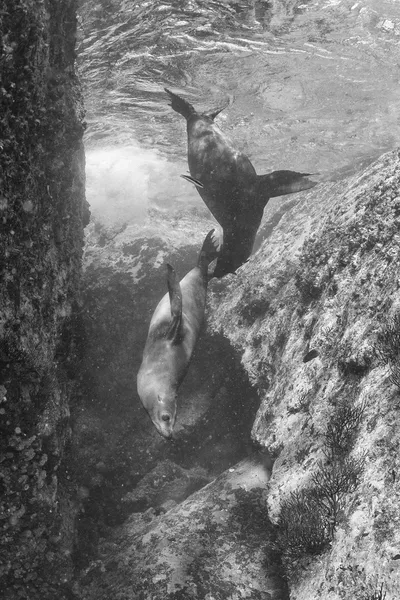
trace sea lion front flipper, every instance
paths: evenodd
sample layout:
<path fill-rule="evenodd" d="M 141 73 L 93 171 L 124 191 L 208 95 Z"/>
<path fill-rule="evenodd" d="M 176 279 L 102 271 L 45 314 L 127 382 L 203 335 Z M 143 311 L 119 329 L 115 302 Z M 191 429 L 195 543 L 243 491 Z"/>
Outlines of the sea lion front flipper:
<path fill-rule="evenodd" d="M 194 178 L 189 175 L 183 174 L 181 174 L 180 177 L 186 180 L 191 183 L 197 187 L 202 188 L 204 188 L 204 185 L 198 180 Z"/>
<path fill-rule="evenodd" d="M 258 176 L 258 196 L 262 201 L 265 197 L 266 203 L 269 198 L 310 189 L 319 183 L 308 178 L 313 174 L 307 173 L 302 173 L 286 170 L 281 170 L 279 171 L 275 171 L 269 174 Z"/>
<path fill-rule="evenodd" d="M 182 318 L 182 294 L 179 282 L 176 276 L 176 273 L 171 265 L 167 264 L 167 282 L 171 308 L 171 317 L 172 317 L 170 325 L 164 337 L 174 343 L 179 343 L 182 338 L 182 330 L 181 326 Z"/>

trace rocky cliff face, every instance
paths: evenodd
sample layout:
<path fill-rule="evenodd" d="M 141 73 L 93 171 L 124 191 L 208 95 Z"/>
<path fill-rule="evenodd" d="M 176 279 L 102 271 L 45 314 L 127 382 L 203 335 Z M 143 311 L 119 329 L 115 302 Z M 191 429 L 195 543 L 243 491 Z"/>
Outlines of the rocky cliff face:
<path fill-rule="evenodd" d="M 290 583 L 291 598 L 299 600 L 322 597 L 326 600 L 355 597 L 371 598 L 382 582 L 388 598 L 397 598 L 400 592 L 399 563 L 400 556 L 399 517 L 399 483 L 398 370 L 399 241 L 399 154 L 395 152 L 385 155 L 366 170 L 348 180 L 318 187 L 305 195 L 283 218 L 268 240 L 224 292 L 223 299 L 217 294 L 211 295 L 209 327 L 227 337 L 242 356 L 241 361 L 260 395 L 261 402 L 252 430 L 252 437 L 270 451 L 275 459 L 268 491 L 268 506 L 271 517 L 280 527 L 280 547 Z"/>
<path fill-rule="evenodd" d="M 79 287 L 84 226 L 88 221 L 88 211 L 84 198 L 83 114 L 79 85 L 74 73 L 76 16 L 75 0 L 5 0 L 0 7 L 0 70 L 1 74 L 0 97 L 1 132 L 0 175 L 1 280 L 0 293 L 0 530 L 0 593 L 3 598 L 45 598 L 64 597 L 72 574 L 73 504 L 68 476 L 59 467 L 69 435 L 69 403 L 78 341 L 72 331 Z"/>

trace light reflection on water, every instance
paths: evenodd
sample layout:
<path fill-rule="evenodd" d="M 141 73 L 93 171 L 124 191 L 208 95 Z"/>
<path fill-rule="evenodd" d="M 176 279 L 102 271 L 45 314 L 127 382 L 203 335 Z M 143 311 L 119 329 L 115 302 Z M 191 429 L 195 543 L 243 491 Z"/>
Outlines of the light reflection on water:
<path fill-rule="evenodd" d="M 383 152 L 396 146 L 400 131 L 398 115 L 400 104 L 399 70 L 400 6 L 395 0 L 340 0 L 276 1 L 272 12 L 270 3 L 245 1 L 135 2 L 120 0 L 103 0 L 103 4 L 87 1 L 81 11 L 80 69 L 84 84 L 88 114 L 87 148 L 140 147 L 157 153 L 158 173 L 164 168 L 169 178 L 185 169 L 186 144 L 184 120 L 169 109 L 163 87 L 167 86 L 182 94 L 197 107 L 205 109 L 230 104 L 218 119 L 221 126 L 251 159 L 259 173 L 281 168 L 330 172 L 336 177 L 370 161 Z M 172 201 L 175 189 L 172 184 L 164 193 Z M 136 162 L 134 167 L 143 174 L 148 168 Z"/>
<path fill-rule="evenodd" d="M 139 228 L 144 225 L 150 209 L 154 209 L 159 213 L 168 210 L 183 215 L 189 211 L 207 219 L 209 213 L 192 185 L 184 181 L 179 175 L 188 171 L 184 161 L 172 162 L 156 150 L 141 148 L 137 145 L 109 146 L 86 149 L 86 194 L 90 204 L 92 220 L 106 228 L 116 233 L 127 223 L 132 223 Z"/>

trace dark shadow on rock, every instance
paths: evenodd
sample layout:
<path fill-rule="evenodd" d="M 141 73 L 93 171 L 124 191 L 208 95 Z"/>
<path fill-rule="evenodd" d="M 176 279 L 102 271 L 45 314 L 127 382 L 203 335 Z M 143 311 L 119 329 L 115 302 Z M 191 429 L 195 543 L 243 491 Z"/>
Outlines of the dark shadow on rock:
<path fill-rule="evenodd" d="M 269 538 L 269 543 L 265 545 L 263 567 L 267 575 L 276 581 L 277 587 L 280 591 L 280 600 L 289 600 L 289 588 L 284 574 L 284 570 L 280 554 L 275 548 L 276 532 L 276 526 L 269 520 L 268 508 L 264 492 L 259 487 L 249 493 L 241 489 L 235 490 L 236 504 L 232 510 L 231 515 L 236 527 L 240 532 L 240 537 L 243 543 L 251 544 L 251 538 L 256 538 L 260 536 L 260 531 L 265 531 Z"/>

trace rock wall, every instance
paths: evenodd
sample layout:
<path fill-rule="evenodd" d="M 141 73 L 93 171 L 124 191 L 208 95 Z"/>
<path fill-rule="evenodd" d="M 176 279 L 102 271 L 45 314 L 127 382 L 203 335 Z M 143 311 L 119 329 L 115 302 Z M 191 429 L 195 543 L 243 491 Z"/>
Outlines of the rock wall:
<path fill-rule="evenodd" d="M 340 182 L 321 185 L 303 195 L 296 206 L 285 215 L 270 237 L 223 293 L 210 296 L 210 328 L 227 337 L 242 357 L 241 362 L 260 395 L 261 401 L 251 436 L 272 453 L 275 461 L 269 486 L 268 501 L 270 516 L 281 528 L 281 548 L 290 584 L 291 598 L 295 600 L 384 597 L 377 595 L 382 584 L 388 600 L 400 596 L 399 561 L 400 557 L 399 512 L 400 487 L 398 479 L 400 430 L 398 422 L 399 401 L 396 380 L 399 343 L 396 333 L 398 326 L 400 237 L 399 152 L 392 152 L 384 156 L 358 175 Z M 312 525 L 319 520 L 320 532 Z"/>
<path fill-rule="evenodd" d="M 0 310 L 0 592 L 2 598 L 42 598 L 67 597 L 72 571 L 71 554 L 73 542 L 74 505 L 71 484 L 60 466 L 69 433 L 69 402 L 79 340 L 72 333 L 80 281 L 83 229 L 88 221 L 88 210 L 84 197 L 83 112 L 79 85 L 74 72 L 76 17 L 76 0 L 3 0 L 0 9 L 0 112 L 1 128 L 0 177 L 0 257 L 1 263 Z"/>

